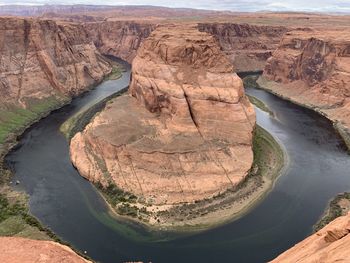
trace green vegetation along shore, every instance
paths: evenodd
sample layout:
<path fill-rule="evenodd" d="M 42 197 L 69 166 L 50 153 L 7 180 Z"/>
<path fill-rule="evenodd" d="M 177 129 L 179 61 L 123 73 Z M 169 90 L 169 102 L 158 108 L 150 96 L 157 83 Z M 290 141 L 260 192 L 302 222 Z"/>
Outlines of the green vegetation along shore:
<path fill-rule="evenodd" d="M 125 73 L 125 68 L 117 62 L 110 58 L 106 57 L 104 58 L 112 65 L 112 69 L 111 73 L 106 76 L 105 79 L 106 80 L 115 80 L 119 79 L 122 75 L 124 71 Z"/>
<path fill-rule="evenodd" d="M 128 87 L 119 91 L 92 105 L 91 107 L 83 108 L 78 112 L 69 118 L 61 125 L 60 130 L 65 136 L 69 141 L 76 133 L 77 133 L 83 130 L 85 127 L 97 113 L 101 111 L 110 100 L 121 95 L 127 91 Z"/>
<path fill-rule="evenodd" d="M 234 189 L 229 189 L 224 193 L 212 198 L 178 206 L 174 206 L 165 210 L 155 212 L 152 206 L 144 204 L 140 199 L 130 193 L 125 193 L 113 184 L 104 189 L 101 185 L 97 185 L 98 189 L 109 204 L 115 216 L 133 221 L 139 223 L 152 230 L 184 232 L 199 231 L 205 230 L 237 219 L 249 211 L 263 199 L 273 187 L 275 181 L 282 173 L 287 164 L 287 157 L 285 151 L 272 135 L 258 125 L 255 130 L 253 147 L 254 155 L 254 162 L 250 172 L 246 179 Z"/>
<path fill-rule="evenodd" d="M 350 211 L 350 193 L 345 192 L 338 195 L 332 200 L 330 202 L 327 209 L 326 210 L 321 218 L 314 226 L 314 232 L 316 232 L 338 217 L 345 215 Z"/>
<path fill-rule="evenodd" d="M 70 246 L 58 237 L 49 229 L 45 227 L 33 216 L 29 212 L 28 201 L 28 197 L 25 193 L 16 191 L 11 186 L 12 173 L 7 167 L 4 161 L 4 158 L 11 148 L 17 144 L 17 138 L 28 128 L 33 124 L 48 115 L 53 111 L 58 109 L 71 102 L 71 98 L 58 93 L 42 99 L 32 99 L 26 102 L 26 109 L 12 104 L 0 105 L 0 236 L 17 236 L 42 240 L 52 240 Z M 122 76 L 123 68 L 114 62 L 112 71 L 105 79 L 116 79 Z M 87 256 L 72 248 L 76 252 L 85 258 L 89 259 Z M 91 89 L 100 83 L 95 83 L 97 84 L 88 88 Z"/>
<path fill-rule="evenodd" d="M 61 95 L 53 96 L 44 99 L 38 100 L 33 100 L 26 109 L 14 106 L 15 105 L 1 105 L 0 110 L 0 156 L 4 156 L 12 145 L 15 143 L 17 136 L 23 133 L 25 129 L 35 122 L 39 120 L 47 115 L 52 111 L 59 108 L 68 103 L 69 103 L 70 99 L 66 97 Z"/>
<path fill-rule="evenodd" d="M 242 78 L 245 89 L 254 88 L 259 88 L 259 86 L 256 81 L 257 81 L 260 75 L 261 74 L 251 74 L 253 75 L 249 75 L 245 76 Z M 273 116 L 274 114 L 265 103 L 257 98 L 246 93 L 246 96 L 249 98 L 250 102 L 261 110 Z"/>
<path fill-rule="evenodd" d="M 179 231 L 198 231 L 210 228 L 238 218 L 254 207 L 258 202 L 262 200 L 273 187 L 275 181 L 280 174 L 283 173 L 283 169 L 287 163 L 287 156 L 284 150 L 274 137 L 261 127 L 256 126 L 253 145 L 254 157 L 254 162 L 251 170 L 245 181 L 240 184 L 234 189 L 230 189 L 224 193 L 207 200 L 198 201 L 194 203 L 177 206 L 164 210 L 159 210 L 144 202 L 131 193 L 124 192 L 120 189 L 116 185 L 112 184 L 105 188 L 101 185 L 97 183 L 96 187 L 110 206 L 112 214 L 117 217 L 130 220 L 139 223 L 152 230 Z M 61 127 L 61 131 L 66 135 L 67 139 L 71 139 L 77 132 L 82 131 L 95 115 L 104 108 L 107 103 L 112 99 L 123 94 L 126 90 L 122 90 L 89 108 L 82 111 L 68 119 Z"/>
<path fill-rule="evenodd" d="M 26 109 L 21 108 L 10 105 L 2 105 L 0 109 L 0 236 L 17 236 L 26 237 L 34 239 L 53 240 L 63 242 L 48 229 L 42 226 L 38 220 L 29 214 L 27 195 L 23 193 L 15 191 L 10 186 L 12 175 L 11 171 L 7 168 L 4 162 L 4 158 L 8 151 L 16 144 L 17 138 L 22 133 L 31 125 L 47 115 L 52 111 L 59 108 L 68 103 L 71 100 L 61 95 L 48 97 L 44 99 L 31 101 Z"/>
<path fill-rule="evenodd" d="M 250 102 L 261 110 L 271 115 L 271 116 L 275 115 L 273 113 L 268 107 L 265 103 L 253 96 L 247 94 L 246 96 L 249 98 Z"/>
<path fill-rule="evenodd" d="M 27 204 L 27 199 L 25 194 L 13 191 L 2 189 L 2 193 L 0 193 L 0 236 L 16 236 L 42 240 L 52 240 L 61 242 L 61 240 L 47 228 L 43 227 L 37 219 L 29 214 Z"/>

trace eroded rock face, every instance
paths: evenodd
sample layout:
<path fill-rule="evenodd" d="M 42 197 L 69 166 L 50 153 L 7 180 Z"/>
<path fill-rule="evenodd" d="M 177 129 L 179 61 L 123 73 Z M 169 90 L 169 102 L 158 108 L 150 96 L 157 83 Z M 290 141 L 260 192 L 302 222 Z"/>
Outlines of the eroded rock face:
<path fill-rule="evenodd" d="M 261 26 L 245 24 L 225 23 L 199 23 L 198 27 L 200 31 L 207 32 L 214 36 L 219 42 L 223 50 L 233 64 L 236 72 L 249 71 L 256 71 L 263 70 L 267 59 L 271 57 L 272 53 L 278 46 L 283 36 L 288 30 L 286 27 L 278 26 Z"/>
<path fill-rule="evenodd" d="M 319 112 L 325 115 L 340 127 L 342 127 L 342 132 L 350 134 L 350 31 L 345 29 L 331 31 L 306 29 L 293 31 L 286 34 L 279 47 L 268 61 L 264 71 L 263 77 L 260 81 L 261 85 L 285 97 L 314 109 Z"/>
<path fill-rule="evenodd" d="M 84 27 L 90 38 L 95 44 L 101 53 L 118 57 L 123 59 L 131 63 L 135 56 L 136 56 L 136 52 L 140 45 L 143 40 L 149 36 L 152 31 L 157 27 L 155 23 L 138 22 L 128 21 L 104 21 L 106 22 L 88 23 L 84 24 Z"/>
<path fill-rule="evenodd" d="M 40 100 L 45 98 L 62 96 L 71 97 L 80 94 L 90 86 L 103 79 L 104 76 L 111 71 L 111 67 L 100 54 L 94 45 L 87 37 L 82 27 L 78 25 L 66 24 L 59 24 L 53 21 L 48 20 L 44 20 L 9 18 L 0 18 L 0 52 L 1 56 L 0 63 L 0 104 L 13 104 L 21 107 L 26 108 Z"/>
<path fill-rule="evenodd" d="M 30 263 L 34 262 L 51 263 L 58 263 L 62 262 L 71 263 L 85 263 L 92 262 L 83 258 L 76 254 L 73 250 L 68 247 L 52 241 L 46 241 L 32 240 L 24 238 L 14 237 L 0 237 L 0 262 L 5 263 Z"/>
<path fill-rule="evenodd" d="M 82 133 L 78 133 L 72 140 L 70 149 L 72 162 L 78 169 L 81 175 L 93 182 L 99 182 L 105 186 L 113 183 L 125 191 L 131 192 L 145 201 L 157 205 L 171 205 L 189 202 L 214 196 L 234 187 L 245 178 L 252 164 L 253 159 L 252 146 L 252 134 L 255 124 L 255 115 L 253 107 L 245 96 L 241 79 L 233 71 L 233 67 L 221 51 L 215 39 L 207 33 L 199 32 L 196 26 L 170 26 L 158 27 L 142 44 L 133 62 L 131 83 L 129 93 L 111 102 L 86 128 Z"/>
<path fill-rule="evenodd" d="M 286 27 L 266 26 L 258 26 L 245 24 L 225 23 L 198 23 L 198 29 L 203 32 L 206 32 L 214 36 L 217 40 L 222 49 L 234 66 L 235 71 L 254 71 L 263 70 L 267 59 L 271 57 L 272 53 L 277 47 L 284 33 L 288 30 Z M 157 21 L 104 21 L 93 23 L 85 23 L 84 27 L 95 44 L 101 53 L 119 57 L 131 63 L 136 55 L 136 52 L 143 40 L 149 36 L 158 26 Z"/>
<path fill-rule="evenodd" d="M 337 218 L 322 229 L 299 243 L 279 256 L 271 262 L 276 263 L 298 262 L 302 263 L 321 262 L 350 262 L 350 214 Z"/>

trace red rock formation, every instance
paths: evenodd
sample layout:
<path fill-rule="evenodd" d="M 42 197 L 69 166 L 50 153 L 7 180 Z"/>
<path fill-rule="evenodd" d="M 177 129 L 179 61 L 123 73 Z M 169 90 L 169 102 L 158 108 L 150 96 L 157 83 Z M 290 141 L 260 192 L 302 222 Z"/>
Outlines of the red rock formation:
<path fill-rule="evenodd" d="M 10 102 L 25 107 L 32 101 L 53 96 L 65 95 L 70 97 L 79 94 L 95 83 L 102 80 L 105 75 L 112 70 L 110 66 L 101 56 L 94 45 L 86 36 L 82 27 L 77 25 L 61 24 L 48 20 L 40 20 L 9 18 L 0 18 L 0 52 L 1 56 L 0 65 L 0 100 L 1 104 Z"/>
<path fill-rule="evenodd" d="M 52 110 L 56 109 L 69 101 L 72 97 L 80 94 L 103 79 L 112 69 L 109 63 L 104 59 L 95 46 L 88 38 L 82 26 L 75 24 L 58 23 L 50 20 L 46 20 L 11 18 L 0 18 L 0 139 L 0 143 L 11 142 L 15 134 L 21 131 L 27 126 Z M 4 147 L 0 145 L 0 156 Z"/>
<path fill-rule="evenodd" d="M 131 63 L 133 59 L 136 55 L 136 52 L 140 45 L 143 40 L 149 36 L 156 26 L 156 23 L 148 23 L 128 21 L 104 21 L 106 22 L 91 23 L 87 23 L 83 25 L 88 34 L 90 38 L 95 44 L 99 51 L 104 54 L 111 55 L 121 58 Z"/>
<path fill-rule="evenodd" d="M 255 125 L 255 115 L 253 107 L 245 96 L 241 79 L 233 71 L 233 67 L 221 51 L 214 38 L 208 34 L 197 30 L 195 26 L 161 26 L 152 32 L 151 36 L 144 41 L 133 62 L 130 94 L 116 99 L 105 108 L 86 128 L 82 133 L 78 133 L 71 141 L 71 158 L 81 175 L 94 182 L 99 182 L 106 186 L 113 183 L 123 190 L 133 193 L 148 203 L 159 205 L 170 205 L 199 200 L 217 195 L 235 186 L 245 178 L 252 164 L 253 159 L 252 146 L 252 132 Z"/>
<path fill-rule="evenodd" d="M 32 240 L 23 238 L 15 237 L 0 237 L 0 262 L 5 263 L 31 263 L 35 262 L 46 263 L 59 263 L 63 262 L 68 263 L 86 263 L 91 262 L 77 255 L 73 250 L 68 247 L 52 241 L 46 241 Z"/>
<path fill-rule="evenodd" d="M 213 35 L 219 41 L 220 45 L 225 53 L 229 58 L 238 72 L 247 71 L 256 71 L 263 70 L 267 59 L 272 56 L 272 52 L 277 48 L 282 36 L 289 30 L 285 27 L 279 26 L 261 26 L 245 24 L 225 23 L 199 23 L 198 27 L 200 31 L 207 32 Z"/>
<path fill-rule="evenodd" d="M 337 218 L 322 229 L 299 243 L 279 256 L 271 262 L 274 263 L 292 263 L 296 262 L 300 263 L 329 262 L 350 262 L 350 214 Z"/>
<path fill-rule="evenodd" d="M 279 47 L 268 61 L 264 70 L 263 78 L 259 81 L 260 85 L 276 93 L 293 101 L 313 109 L 326 116 L 333 121 L 350 146 L 350 35 L 350 31 L 345 29 L 329 31 L 305 29 L 293 31 L 286 34 Z"/>
<path fill-rule="evenodd" d="M 272 51 L 277 48 L 283 34 L 287 31 L 287 27 L 265 26 L 257 26 L 245 24 L 221 23 L 199 23 L 198 27 L 200 31 L 207 32 L 215 37 L 223 50 L 235 67 L 235 71 L 255 71 L 263 69 L 268 58 L 272 55 Z M 86 23 L 85 27 L 90 37 L 102 53 L 116 56 L 124 59 L 131 63 L 136 54 L 136 52 L 142 41 L 149 36 L 152 31 L 157 27 L 157 21 L 138 22 L 134 21 L 103 21 L 105 22 Z"/>

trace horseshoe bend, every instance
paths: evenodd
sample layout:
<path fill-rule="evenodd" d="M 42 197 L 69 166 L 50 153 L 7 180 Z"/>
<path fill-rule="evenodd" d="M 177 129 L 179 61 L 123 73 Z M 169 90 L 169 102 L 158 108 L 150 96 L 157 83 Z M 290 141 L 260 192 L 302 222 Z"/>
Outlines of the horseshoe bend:
<path fill-rule="evenodd" d="M 146 213 L 159 210 L 159 214 L 163 214 L 173 207 L 197 202 L 220 195 L 230 189 L 237 187 L 248 175 L 253 162 L 252 137 L 255 124 L 255 115 L 253 107 L 245 95 L 242 81 L 233 71 L 233 67 L 221 51 L 214 38 L 207 33 L 201 32 L 194 26 L 159 26 L 143 43 L 139 49 L 132 65 L 132 78 L 128 93 L 111 101 L 102 112 L 97 115 L 84 131 L 74 136 L 71 142 L 70 151 L 72 161 L 82 175 L 92 182 L 99 183 L 103 189 L 115 186 L 135 196 Z M 168 224 L 172 221 L 166 217 L 163 224 Z M 121 210 L 125 204 L 116 208 Z"/>
<path fill-rule="evenodd" d="M 209 262 L 226 261 L 249 262 L 349 262 L 350 165 L 349 158 L 349 56 L 350 16 L 345 13 L 235 12 L 149 6 L 114 6 L 82 5 L 0 6 L 0 213 L 0 262 Z M 336 5 L 323 5 L 330 12 Z"/>

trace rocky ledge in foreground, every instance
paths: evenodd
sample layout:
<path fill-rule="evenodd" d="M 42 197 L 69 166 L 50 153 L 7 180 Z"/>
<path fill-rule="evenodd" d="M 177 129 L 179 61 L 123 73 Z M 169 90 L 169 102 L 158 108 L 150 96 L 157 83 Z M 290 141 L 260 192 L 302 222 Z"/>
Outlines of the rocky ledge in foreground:
<path fill-rule="evenodd" d="M 92 262 L 83 258 L 76 254 L 73 250 L 68 247 L 52 241 L 46 241 L 32 240 L 24 238 L 14 237 L 0 237 L 0 262 L 5 263 L 30 263 L 34 262 L 49 263 L 57 263 L 61 262 L 72 263 L 85 263 Z"/>
<path fill-rule="evenodd" d="M 131 203 L 137 198 L 137 203 L 131 206 L 124 203 L 116 209 L 122 214 L 134 215 L 137 208 L 145 214 L 150 212 L 167 210 L 176 205 L 191 203 L 217 196 L 235 187 L 246 178 L 253 162 L 252 135 L 255 124 L 255 111 L 244 93 L 242 81 L 233 71 L 233 67 L 219 48 L 215 39 L 207 33 L 201 32 L 194 26 L 180 26 L 171 25 L 159 27 L 143 42 L 132 65 L 132 80 L 128 94 L 115 99 L 106 106 L 82 132 L 75 135 L 71 142 L 70 151 L 72 161 L 82 176 L 93 182 L 98 184 L 114 196 L 111 200 L 115 204 L 117 199 Z M 149 218 L 151 224 L 156 218 Z"/>
<path fill-rule="evenodd" d="M 298 262 L 302 263 L 321 262 L 350 262 L 350 213 L 336 219 L 319 231 L 299 243 L 273 260 L 272 263 L 277 263 Z"/>
<path fill-rule="evenodd" d="M 346 29 L 340 30 L 335 29 L 334 31 L 318 29 L 319 30 L 303 29 L 305 30 L 297 30 L 286 33 L 278 48 L 267 62 L 265 67 L 263 77 L 257 82 L 263 87 L 279 95 L 292 101 L 315 110 L 332 120 L 350 148 L 350 31 Z"/>
<path fill-rule="evenodd" d="M 85 91 L 91 86 L 102 80 L 112 70 L 111 66 L 102 56 L 97 50 L 95 46 L 88 38 L 82 26 L 75 24 L 61 23 L 49 20 L 10 18 L 0 18 L 0 38 L 1 42 L 0 49 L 1 56 L 0 65 L 0 99 L 1 105 L 10 103 L 23 108 L 28 108 L 37 101 L 46 99 L 51 96 L 65 96 L 70 97 L 78 95 Z"/>

